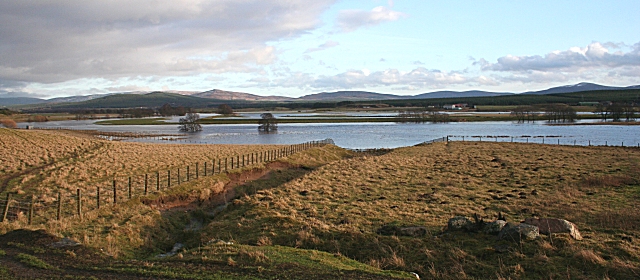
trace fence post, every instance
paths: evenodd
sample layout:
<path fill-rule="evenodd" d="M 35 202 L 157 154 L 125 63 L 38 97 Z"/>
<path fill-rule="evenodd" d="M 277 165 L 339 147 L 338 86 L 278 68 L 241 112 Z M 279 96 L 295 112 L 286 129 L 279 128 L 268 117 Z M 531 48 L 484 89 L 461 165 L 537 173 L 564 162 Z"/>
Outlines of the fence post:
<path fill-rule="evenodd" d="M 198 179 L 199 177 L 199 166 L 197 161 L 195 164 L 195 179 Z"/>
<path fill-rule="evenodd" d="M 223 172 L 220 170 L 222 170 L 221 159 L 218 159 L 218 173 L 219 173 Z"/>
<path fill-rule="evenodd" d="M 130 176 L 128 179 L 128 198 L 131 199 L 132 197 L 132 180 Z"/>
<path fill-rule="evenodd" d="M 78 217 L 82 220 L 82 214 L 81 197 L 81 189 L 78 188 L 77 191 L 77 213 Z"/>
<path fill-rule="evenodd" d="M 177 172 L 177 183 L 178 185 L 181 183 L 180 179 L 181 181 L 180 170 L 178 167 Z"/>
<path fill-rule="evenodd" d="M 7 193 L 6 199 L 6 203 L 4 209 L 2 219 L 0 222 L 2 222 L 6 221 L 6 218 L 8 213 L 10 202 L 11 197 L 11 193 Z"/>
<path fill-rule="evenodd" d="M 148 176 L 145 172 L 144 187 L 144 194 L 146 197 L 148 190 Z"/>
<path fill-rule="evenodd" d="M 204 165 L 204 175 L 206 178 L 207 174 L 207 163 L 205 160 Z"/>
<path fill-rule="evenodd" d="M 117 203 L 117 192 L 116 181 L 114 178 L 113 183 L 113 204 L 116 205 Z"/>
<path fill-rule="evenodd" d="M 96 197 L 97 209 L 100 209 L 100 187 L 97 187 L 96 193 Z"/>
<path fill-rule="evenodd" d="M 61 205 L 62 207 L 61 198 L 61 192 L 58 192 L 57 207 L 57 220 L 59 221 L 61 218 Z"/>
<path fill-rule="evenodd" d="M 236 164 L 237 168 L 240 168 L 240 158 L 238 154 L 236 157 Z"/>
<path fill-rule="evenodd" d="M 34 209 L 35 195 L 32 195 L 31 198 L 31 200 L 29 208 L 28 225 L 30 225 L 32 224 L 32 220 L 34 212 Z"/>

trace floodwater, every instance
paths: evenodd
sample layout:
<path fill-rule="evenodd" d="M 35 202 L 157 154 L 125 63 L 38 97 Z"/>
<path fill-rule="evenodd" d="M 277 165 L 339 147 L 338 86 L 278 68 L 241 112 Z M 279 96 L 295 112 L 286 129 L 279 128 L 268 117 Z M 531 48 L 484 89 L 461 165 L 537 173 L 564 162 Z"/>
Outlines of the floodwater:
<path fill-rule="evenodd" d="M 128 140 L 138 142 L 169 143 L 246 144 L 293 144 L 330 138 L 340 147 L 355 149 L 390 148 L 415 145 L 426 141 L 447 136 L 452 140 L 479 141 L 522 142 L 573 145 L 615 145 L 636 146 L 640 145 L 640 126 L 598 125 L 549 125 L 542 121 L 534 123 L 496 122 L 419 123 L 323 123 L 301 124 L 279 124 L 277 133 L 265 134 L 258 132 L 257 125 L 203 125 L 203 131 L 196 133 L 179 133 L 177 125 L 129 125 L 125 126 L 115 125 L 96 125 L 94 120 L 85 120 L 81 121 L 55 121 L 43 123 L 27 123 L 37 127 L 53 127 L 107 131 L 112 132 L 137 132 L 155 134 L 182 134 L 179 141 L 169 141 L 150 138 L 140 138 Z M 242 117 L 256 117 L 260 113 L 249 113 Z M 275 117 L 285 117 L 290 114 L 283 113 Z M 385 117 L 381 113 L 378 117 Z"/>

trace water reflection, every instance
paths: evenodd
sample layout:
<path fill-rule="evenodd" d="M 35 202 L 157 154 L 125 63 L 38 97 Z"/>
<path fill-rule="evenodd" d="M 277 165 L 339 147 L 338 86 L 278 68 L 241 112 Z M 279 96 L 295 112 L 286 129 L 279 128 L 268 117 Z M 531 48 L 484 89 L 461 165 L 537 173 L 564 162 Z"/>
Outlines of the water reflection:
<path fill-rule="evenodd" d="M 450 135 L 453 140 L 471 139 L 478 140 L 503 142 L 510 141 L 518 142 L 553 143 L 584 145 L 615 145 L 636 146 L 640 141 L 640 126 L 594 125 L 547 125 L 543 122 L 529 123 L 503 122 L 455 122 L 451 123 L 323 123 L 299 124 L 279 124 L 277 133 L 259 133 L 257 125 L 247 124 L 221 125 L 203 125 L 203 131 L 198 133 L 184 134 L 183 139 L 169 141 L 158 139 L 144 138 L 127 140 L 137 142 L 170 143 L 250 144 L 293 144 L 329 138 L 333 139 L 338 146 L 356 149 L 379 148 L 392 148 L 414 145 L 429 140 Z M 91 119 L 81 121 L 65 121 L 29 124 L 40 127 L 58 127 L 119 132 L 131 132 L 161 134 L 180 134 L 176 125 L 152 125 L 110 126 L 96 125 Z"/>

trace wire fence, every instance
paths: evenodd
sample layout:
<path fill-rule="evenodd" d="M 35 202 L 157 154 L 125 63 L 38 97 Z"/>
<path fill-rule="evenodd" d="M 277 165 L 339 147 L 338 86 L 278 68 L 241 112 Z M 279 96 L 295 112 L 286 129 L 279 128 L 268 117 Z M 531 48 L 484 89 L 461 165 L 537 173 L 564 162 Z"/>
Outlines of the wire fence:
<path fill-rule="evenodd" d="M 182 184 L 209 176 L 231 172 L 253 165 L 269 163 L 312 148 L 319 147 L 335 143 L 330 139 L 320 140 L 286 146 L 278 149 L 213 159 L 200 163 L 195 163 L 160 171 L 125 177 L 116 177 L 109 181 L 100 182 L 89 188 L 77 188 L 74 192 L 64 191 L 59 191 L 56 196 L 44 198 L 34 195 L 20 195 L 16 193 L 6 193 L 4 197 L 0 197 L 0 222 L 7 222 L 16 221 L 28 224 L 43 224 L 51 220 L 59 220 L 71 217 L 77 217 L 82 218 L 86 211 L 91 211 L 124 203 L 130 200 L 165 191 L 176 187 Z"/>
<path fill-rule="evenodd" d="M 449 135 L 445 137 L 447 141 L 465 141 L 488 142 L 499 142 L 522 143 L 549 144 L 550 145 L 579 146 L 606 146 L 629 147 L 635 147 L 640 148 L 640 143 L 627 142 L 621 141 L 596 140 L 582 139 L 576 139 L 559 136 L 548 135 L 532 136 L 528 135 L 516 136 L 465 136 Z"/>

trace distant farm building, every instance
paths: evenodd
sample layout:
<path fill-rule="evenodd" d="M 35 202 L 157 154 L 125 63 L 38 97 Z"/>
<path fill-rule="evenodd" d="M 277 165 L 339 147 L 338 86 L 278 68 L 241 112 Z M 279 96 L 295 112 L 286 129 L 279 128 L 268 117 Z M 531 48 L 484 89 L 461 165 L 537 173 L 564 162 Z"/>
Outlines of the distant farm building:
<path fill-rule="evenodd" d="M 442 107 L 446 110 L 461 110 L 467 107 L 467 104 L 451 104 L 449 105 L 445 105 Z"/>

